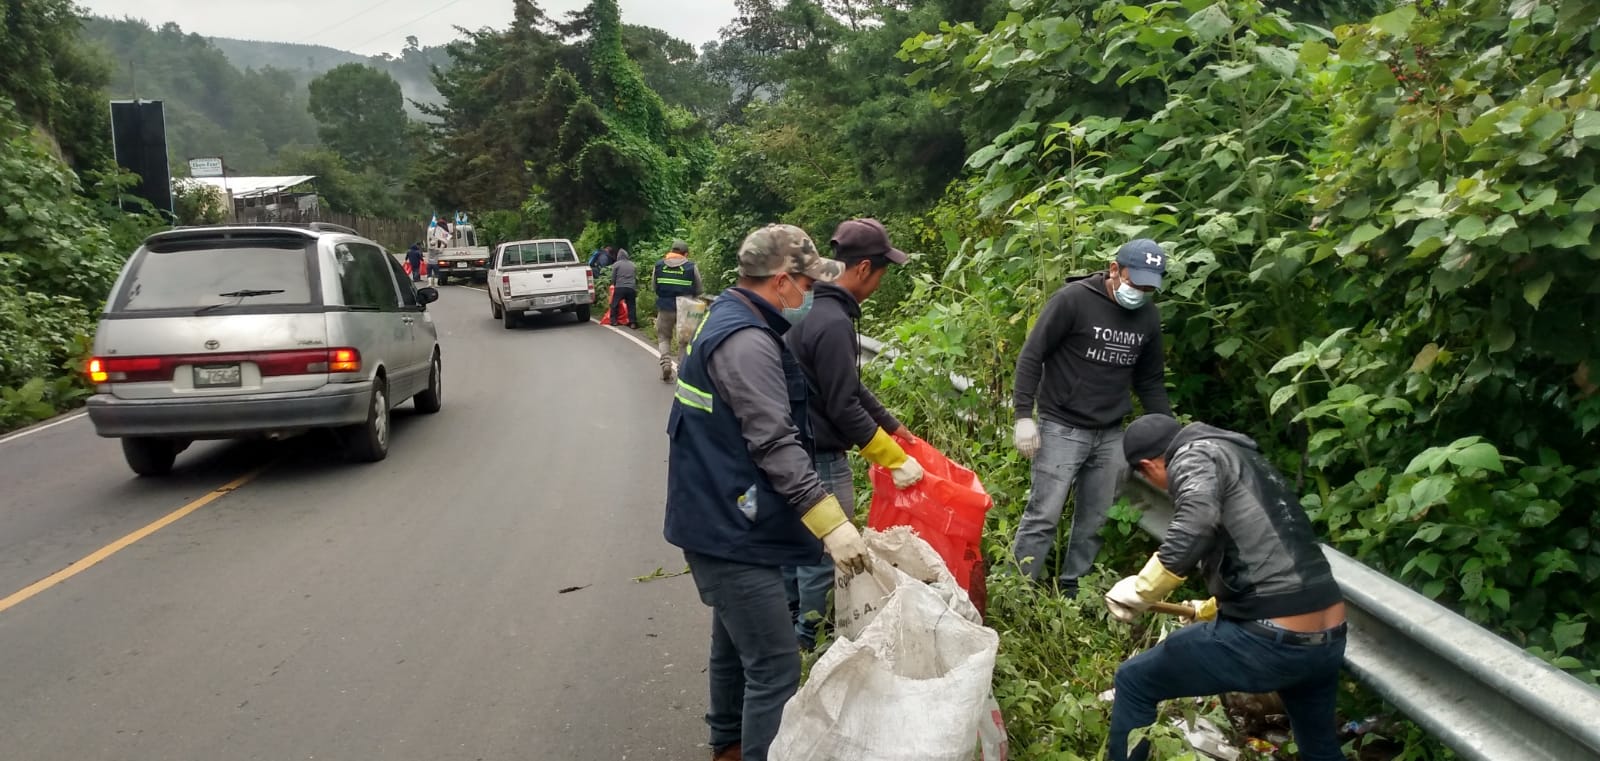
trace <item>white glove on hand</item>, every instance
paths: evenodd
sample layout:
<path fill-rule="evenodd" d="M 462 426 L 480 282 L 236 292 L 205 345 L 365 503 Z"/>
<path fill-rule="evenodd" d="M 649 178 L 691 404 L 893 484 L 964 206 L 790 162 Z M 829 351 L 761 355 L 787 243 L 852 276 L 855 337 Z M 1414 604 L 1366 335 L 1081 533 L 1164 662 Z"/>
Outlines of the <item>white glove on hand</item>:
<path fill-rule="evenodd" d="M 921 481 L 924 476 L 924 469 L 916 459 L 908 456 L 900 467 L 892 469 L 891 473 L 895 487 L 899 489 L 905 489 Z"/>
<path fill-rule="evenodd" d="M 834 562 L 836 570 L 845 575 L 841 578 L 848 578 L 855 574 L 866 570 L 868 566 L 867 547 L 860 533 L 852 523 L 846 521 L 822 538 L 825 549 Z"/>
<path fill-rule="evenodd" d="M 1114 618 L 1125 623 L 1131 623 L 1136 619 L 1138 614 L 1148 609 L 1149 605 L 1136 591 L 1137 576 L 1128 576 L 1118 582 L 1106 593 L 1105 598 L 1109 611 Z"/>
<path fill-rule="evenodd" d="M 1041 447 L 1041 439 L 1036 422 L 1031 418 L 1024 418 L 1016 421 L 1014 435 L 1014 445 L 1025 458 L 1032 459 Z"/>

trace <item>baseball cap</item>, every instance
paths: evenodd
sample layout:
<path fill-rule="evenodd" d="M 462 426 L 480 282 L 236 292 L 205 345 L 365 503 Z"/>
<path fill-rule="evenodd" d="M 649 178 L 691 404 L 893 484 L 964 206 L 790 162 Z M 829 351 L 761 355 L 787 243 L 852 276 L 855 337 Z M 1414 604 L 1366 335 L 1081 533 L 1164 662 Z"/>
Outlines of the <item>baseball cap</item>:
<path fill-rule="evenodd" d="M 819 281 L 832 282 L 842 271 L 842 266 L 837 262 L 821 258 L 811 239 L 802 229 L 792 225 L 771 224 L 750 233 L 739 247 L 738 273 L 746 277 L 766 277 L 784 273 L 807 276 Z"/>
<path fill-rule="evenodd" d="M 892 246 L 886 229 L 882 223 L 875 219 L 862 218 L 849 220 L 840 224 L 834 233 L 830 243 L 835 258 L 840 260 L 884 256 L 891 262 L 901 266 L 908 262 L 908 255 Z"/>
<path fill-rule="evenodd" d="M 681 239 L 675 239 L 671 245 L 670 252 L 687 253 L 689 249 L 688 243 Z"/>
<path fill-rule="evenodd" d="M 1167 269 L 1167 254 L 1157 242 L 1149 239 L 1137 239 L 1124 244 L 1117 252 L 1116 261 L 1123 269 L 1132 283 L 1137 286 L 1160 288 Z"/>
<path fill-rule="evenodd" d="M 1146 414 L 1133 421 L 1126 429 L 1123 438 L 1123 450 L 1125 458 L 1129 465 L 1135 465 L 1144 460 L 1161 458 L 1183 427 L 1175 418 L 1162 414 Z"/>

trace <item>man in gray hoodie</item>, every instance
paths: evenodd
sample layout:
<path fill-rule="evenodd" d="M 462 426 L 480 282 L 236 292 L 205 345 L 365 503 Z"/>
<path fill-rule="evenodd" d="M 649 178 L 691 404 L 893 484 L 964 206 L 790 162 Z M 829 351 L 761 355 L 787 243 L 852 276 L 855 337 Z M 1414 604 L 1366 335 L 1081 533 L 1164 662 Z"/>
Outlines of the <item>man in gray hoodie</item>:
<path fill-rule="evenodd" d="M 638 329 L 636 302 L 638 281 L 636 266 L 625 249 L 618 249 L 616 262 L 612 267 L 612 284 L 614 291 L 611 305 L 610 320 L 612 325 L 619 325 L 619 304 L 626 304 L 630 328 Z"/>

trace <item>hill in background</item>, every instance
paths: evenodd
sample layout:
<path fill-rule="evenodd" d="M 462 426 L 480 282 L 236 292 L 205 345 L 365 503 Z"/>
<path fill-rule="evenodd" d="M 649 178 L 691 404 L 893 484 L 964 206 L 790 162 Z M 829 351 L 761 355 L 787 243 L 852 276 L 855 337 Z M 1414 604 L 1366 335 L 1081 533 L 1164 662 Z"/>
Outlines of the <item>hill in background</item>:
<path fill-rule="evenodd" d="M 212 37 L 209 41 L 237 67 L 259 69 L 269 67 L 290 73 L 303 87 L 316 77 L 337 66 L 347 63 L 362 63 L 390 74 L 400 84 L 408 109 L 414 117 L 421 116 L 410 101 L 435 104 L 441 99 L 429 76 L 430 64 L 446 68 L 451 64 L 444 46 L 421 48 L 409 44 L 399 57 L 387 56 L 369 57 L 321 45 L 257 41 Z"/>

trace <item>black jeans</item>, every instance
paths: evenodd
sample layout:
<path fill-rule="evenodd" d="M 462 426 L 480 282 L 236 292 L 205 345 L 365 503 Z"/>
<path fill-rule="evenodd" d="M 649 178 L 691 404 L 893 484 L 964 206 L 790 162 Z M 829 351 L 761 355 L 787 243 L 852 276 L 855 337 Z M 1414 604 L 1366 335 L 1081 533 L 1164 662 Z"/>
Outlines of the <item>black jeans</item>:
<path fill-rule="evenodd" d="M 629 320 L 628 325 L 638 325 L 638 317 L 636 306 L 637 291 L 633 288 L 619 288 L 614 289 L 613 301 L 610 310 L 610 321 L 612 325 L 619 325 L 619 305 L 626 304 Z"/>
<path fill-rule="evenodd" d="M 1143 743 L 1130 754 L 1127 747 L 1129 731 L 1154 723 L 1160 700 L 1235 692 L 1258 693 L 1277 692 L 1284 703 L 1302 761 L 1344 761 L 1337 737 L 1335 708 L 1339 675 L 1345 651 L 1345 638 L 1342 633 L 1319 645 L 1296 645 L 1272 641 L 1227 619 L 1183 627 L 1158 645 L 1126 661 L 1116 672 L 1108 751 L 1109 761 L 1143 761 L 1149 751 Z"/>

